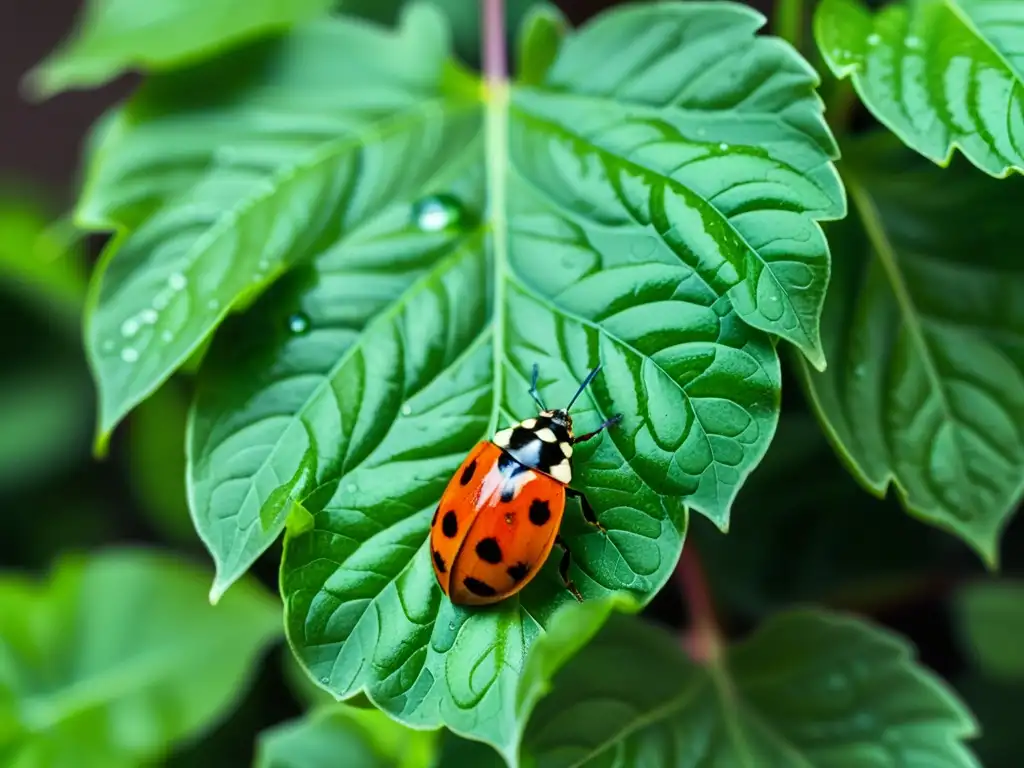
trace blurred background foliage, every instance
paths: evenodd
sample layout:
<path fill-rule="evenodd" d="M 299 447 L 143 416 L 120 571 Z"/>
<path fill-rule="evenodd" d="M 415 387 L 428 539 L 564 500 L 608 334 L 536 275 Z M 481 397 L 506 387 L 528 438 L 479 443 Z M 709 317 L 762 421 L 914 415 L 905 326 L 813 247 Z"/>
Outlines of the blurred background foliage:
<path fill-rule="evenodd" d="M 0 8 L 0 327 L 0 439 L 0 636 L 0 764 L 7 745 L 32 736 L 16 733 L 12 685 L 30 693 L 40 724 L 60 733 L 33 753 L 44 767 L 94 737 L 101 722 L 118 735 L 86 751 L 105 768 L 168 755 L 165 765 L 317 766 L 331 753 L 405 755 L 409 765 L 429 754 L 435 735 L 402 731 L 377 712 L 339 710 L 300 672 L 280 642 L 280 609 L 276 592 L 278 544 L 260 559 L 248 584 L 211 609 L 205 596 L 212 567 L 189 521 L 184 482 L 184 425 L 193 384 L 187 373 L 174 378 L 129 417 L 102 461 L 90 455 L 96 395 L 83 354 L 80 319 L 90 269 L 102 242 L 77 239 L 65 218 L 75 197 L 82 143 L 92 121 L 135 86 L 132 74 L 96 90 L 66 93 L 39 104 L 24 99 L 21 78 L 67 34 L 80 10 L 77 0 L 6 2 Z M 963 543 L 906 515 L 894 500 L 878 500 L 857 486 L 825 440 L 792 376 L 784 381 L 784 416 L 769 454 L 739 496 L 727 537 L 696 515 L 690 532 L 705 564 L 720 619 L 731 636 L 741 636 L 779 607 L 811 601 L 864 613 L 910 637 L 924 662 L 958 687 L 983 723 L 986 733 L 976 746 L 987 767 L 1016 766 L 1024 741 L 1016 724 L 1024 705 L 1023 629 L 1004 620 L 1024 599 L 1011 580 L 1024 572 L 1024 523 L 1018 515 L 1002 539 L 1000 587 L 970 585 L 990 578 Z M 478 63 L 477 0 L 440 0 L 453 18 L 458 53 L 470 64 Z M 671 628 L 686 623 L 686 608 L 670 584 L 644 614 Z M 400 3 L 352 0 L 346 10 L 390 23 Z M 319 753 L 298 754 L 290 746 L 300 729 L 324 730 Z M 612 3 L 559 2 L 576 24 Z M 512 30 L 531 2 L 514 0 L 508 3 Z M 287 722 L 311 707 L 319 714 L 299 724 Z M 130 681 L 152 674 L 143 690 Z M 242 655 L 233 636 L 245 636 Z M 55 700 L 54 689 L 74 694 Z M 752 4 L 768 12 L 769 1 Z"/>

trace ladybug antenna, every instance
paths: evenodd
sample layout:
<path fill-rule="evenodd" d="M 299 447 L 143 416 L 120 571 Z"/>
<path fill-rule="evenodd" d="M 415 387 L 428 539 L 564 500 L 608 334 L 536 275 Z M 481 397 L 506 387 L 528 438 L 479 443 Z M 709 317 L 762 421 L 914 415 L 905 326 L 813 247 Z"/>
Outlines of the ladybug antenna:
<path fill-rule="evenodd" d="M 537 363 L 534 363 L 532 371 L 531 387 L 530 385 L 529 393 L 537 405 L 540 407 L 541 411 L 547 410 L 541 398 L 537 388 L 539 371 L 539 367 Z"/>
<path fill-rule="evenodd" d="M 580 385 L 577 391 L 564 410 L 566 411 L 570 410 L 572 406 L 580 395 L 592 381 L 601 369 L 601 365 L 600 364 L 590 372 Z"/>

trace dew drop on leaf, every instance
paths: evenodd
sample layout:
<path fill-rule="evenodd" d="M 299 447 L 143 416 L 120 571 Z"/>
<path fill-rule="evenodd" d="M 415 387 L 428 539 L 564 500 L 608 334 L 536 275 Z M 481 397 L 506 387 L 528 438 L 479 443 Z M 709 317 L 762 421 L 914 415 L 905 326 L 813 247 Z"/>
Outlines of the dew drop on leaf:
<path fill-rule="evenodd" d="M 183 290 L 187 284 L 187 279 L 182 273 L 172 273 L 168 279 L 168 284 L 170 288 L 176 291 Z"/>
<path fill-rule="evenodd" d="M 164 330 L 161 334 L 161 340 L 165 342 L 169 342 L 173 339 L 173 334 L 168 330 Z"/>
<path fill-rule="evenodd" d="M 307 333 L 310 328 L 310 321 L 308 316 L 303 313 L 294 313 L 288 317 L 287 323 L 288 329 L 292 334 L 299 335 Z"/>
<path fill-rule="evenodd" d="M 325 685 L 329 684 L 329 678 L 327 677 L 320 677 L 320 682 Z"/>
<path fill-rule="evenodd" d="M 730 146 L 729 144 L 723 142 L 719 144 L 719 148 L 721 151 L 725 151 L 729 150 Z"/>
<path fill-rule="evenodd" d="M 412 413 L 412 409 L 409 404 L 405 404 L 400 408 L 402 416 L 408 416 Z"/>
<path fill-rule="evenodd" d="M 156 310 L 151 308 L 146 308 L 140 314 L 141 322 L 145 324 L 154 324 L 158 318 L 158 314 Z"/>
<path fill-rule="evenodd" d="M 912 35 L 905 38 L 905 45 L 910 49 L 914 50 L 918 49 L 921 45 L 921 40 L 917 37 Z"/>
<path fill-rule="evenodd" d="M 219 301 L 215 299 L 208 300 L 207 306 L 209 309 L 214 310 L 218 309 L 220 305 Z"/>
<path fill-rule="evenodd" d="M 454 621 L 450 621 L 448 625 L 448 627 L 450 631 L 454 631 L 456 628 L 455 622 Z"/>
<path fill-rule="evenodd" d="M 141 326 L 135 318 L 129 318 L 122 323 L 121 330 L 122 335 L 126 338 L 130 338 L 136 334 Z"/>
<path fill-rule="evenodd" d="M 127 363 L 132 363 L 138 360 L 139 356 L 138 351 L 131 347 L 125 347 L 121 352 L 120 356 L 123 361 Z"/>
<path fill-rule="evenodd" d="M 866 39 L 866 41 L 869 46 L 873 46 L 878 45 L 881 41 L 881 36 L 876 33 L 871 33 Z"/>
<path fill-rule="evenodd" d="M 347 485 L 345 490 L 349 493 L 354 493 L 358 490 L 358 486 L 354 483 L 350 483 Z"/>
<path fill-rule="evenodd" d="M 858 364 L 854 369 L 854 376 L 859 379 L 864 377 L 865 372 L 865 366 L 862 364 Z"/>
<path fill-rule="evenodd" d="M 461 206 L 453 197 L 445 195 L 437 195 L 424 198 L 416 202 L 412 208 L 412 218 L 414 223 L 421 231 L 438 231 L 456 226 L 460 223 L 462 216 Z"/>

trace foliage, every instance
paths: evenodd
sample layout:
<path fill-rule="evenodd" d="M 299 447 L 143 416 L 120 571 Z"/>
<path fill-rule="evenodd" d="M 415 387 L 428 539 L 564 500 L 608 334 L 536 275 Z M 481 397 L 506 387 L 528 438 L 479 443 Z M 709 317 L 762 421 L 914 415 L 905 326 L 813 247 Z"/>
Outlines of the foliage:
<path fill-rule="evenodd" d="M 84 320 L 84 347 L 97 389 L 96 457 L 113 455 L 126 420 L 132 493 L 157 535 L 186 551 L 198 539 L 216 569 L 210 582 L 173 558 L 131 551 L 64 560 L 44 586 L 11 575 L 0 587 L 0 751 L 17 765 L 143 764 L 195 738 L 241 699 L 256 657 L 283 628 L 297 702 L 308 711 L 259 733 L 254 764 L 266 768 L 361 766 L 980 765 L 973 751 L 997 764 L 1021 742 L 990 713 L 1021 697 L 1020 584 L 994 574 L 964 587 L 963 572 L 1000 566 L 1024 483 L 1024 275 L 1012 246 L 1022 183 L 1024 5 L 993 0 L 898 0 L 877 11 L 861 0 L 779 1 L 773 37 L 759 12 L 725 0 L 616 4 L 578 25 L 543 3 L 497 4 L 454 1 L 150 3 L 92 0 L 71 38 L 29 75 L 38 95 L 97 85 L 135 69 L 144 83 L 94 125 L 72 218 L 79 232 L 108 236 L 85 290 L 69 247 L 39 212 L 0 205 L 0 275 L 32 303 Z M 562 527 L 583 605 L 562 588 L 553 557 L 524 591 L 486 610 L 453 605 L 433 579 L 426 538 L 442 489 L 472 445 L 537 410 L 527 390 L 534 362 L 545 402 L 565 404 L 589 369 L 603 369 L 572 410 L 580 433 L 621 412 L 622 422 L 574 452 L 575 478 L 608 531 L 594 532 L 571 500 Z M 937 584 L 951 605 L 968 673 L 947 683 L 915 657 L 911 643 L 863 616 L 792 603 L 888 605 Z M 29 377 L 12 409 L 44 447 L 0 434 L 0 450 L 23 461 L 5 474 L 19 479 L 71 421 L 55 392 Z M 650 620 L 678 586 L 686 602 L 685 642 Z M 510 77 L 476 72 L 506 30 Z M 269 560 L 284 604 L 277 607 L 248 582 Z"/>

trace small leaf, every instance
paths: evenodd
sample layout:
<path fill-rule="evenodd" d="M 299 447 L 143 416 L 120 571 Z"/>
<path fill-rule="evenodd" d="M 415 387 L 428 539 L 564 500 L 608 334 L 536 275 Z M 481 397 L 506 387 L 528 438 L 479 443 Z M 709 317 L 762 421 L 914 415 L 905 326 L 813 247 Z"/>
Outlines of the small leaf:
<path fill-rule="evenodd" d="M 847 180 L 857 213 L 830 230 L 835 255 L 832 284 L 821 323 L 830 366 L 823 374 L 801 367 L 817 413 L 843 456 L 866 487 L 881 496 L 892 481 L 908 511 L 961 537 L 994 565 L 1000 531 L 1020 500 L 1024 453 L 1024 317 L 1017 310 L 1024 302 L 1024 271 L 1010 244 L 1017 238 L 1017 213 L 1024 202 L 1024 179 L 996 181 L 961 163 L 944 172 L 904 149 L 889 135 L 879 135 L 875 141 L 845 149 L 851 170 Z"/>
<path fill-rule="evenodd" d="M 330 8 L 335 0 L 178 0 L 88 0 L 74 34 L 28 75 L 28 82 L 35 97 L 45 98 L 68 89 L 99 86 L 130 69 L 160 70 L 192 62 L 249 39 L 282 30 Z"/>
<path fill-rule="evenodd" d="M 861 0 L 823 0 L 815 12 L 816 40 L 829 67 L 840 78 L 850 77 L 856 90 L 872 113 L 911 147 L 942 166 L 948 165 L 955 147 L 986 173 L 1003 177 L 1011 171 L 1024 169 L 1024 4 L 1002 0 L 909 0 L 891 3 L 873 14 Z"/>
<path fill-rule="evenodd" d="M 172 746 L 200 734 L 229 711 L 242 691 L 259 655 L 280 633 L 280 610 L 276 602 L 250 584 L 243 584 L 216 609 L 205 601 L 204 575 L 181 561 L 144 551 L 112 550 L 83 561 L 61 560 L 48 582 L 39 585 L 10 575 L 0 579 L 0 764 L 23 766 L 73 765 L 80 768 L 132 766 L 161 757 Z"/>
<path fill-rule="evenodd" d="M 1024 632 L 1024 582 L 1007 580 L 1003 581 L 977 582 L 961 588 L 955 597 L 954 605 L 957 613 L 958 627 L 964 645 L 975 666 L 983 673 L 997 680 L 1024 682 L 1024 647 L 1021 642 Z"/>
<path fill-rule="evenodd" d="M 681 768 L 716 765 L 744 768 L 771 766 L 802 768 L 906 766 L 979 766 L 962 742 L 977 731 L 969 712 L 934 674 L 915 663 L 905 641 L 853 618 L 815 612 L 797 611 L 775 616 L 747 640 L 728 650 L 722 659 L 708 667 L 697 666 L 683 655 L 679 643 L 660 629 L 629 616 L 613 616 L 596 638 L 554 676 L 554 690 L 533 709 L 521 748 L 522 764 L 545 766 L 671 765 Z"/>
<path fill-rule="evenodd" d="M 341 764 L 346 768 L 431 768 L 437 734 L 408 729 L 398 724 L 379 711 L 354 708 L 339 704 L 324 705 L 301 719 L 276 726 L 260 734 L 255 768 L 336 768 Z"/>

